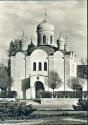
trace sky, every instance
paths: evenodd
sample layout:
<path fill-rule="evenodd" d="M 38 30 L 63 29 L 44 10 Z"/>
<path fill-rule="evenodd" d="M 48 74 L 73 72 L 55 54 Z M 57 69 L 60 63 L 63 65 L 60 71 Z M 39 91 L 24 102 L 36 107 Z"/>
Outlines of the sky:
<path fill-rule="evenodd" d="M 74 51 L 76 55 L 79 59 L 83 57 L 84 59 L 87 58 L 87 8 L 86 10 L 87 6 L 86 0 L 60 0 L 56 1 L 0 1 L 0 61 L 8 59 L 7 58 L 7 49 L 8 51 L 10 41 L 16 39 L 21 38 L 23 30 L 26 38 L 29 42 L 29 44 L 31 40 L 31 36 L 33 38 L 33 42 L 36 44 L 37 39 L 36 38 L 36 26 L 44 20 L 44 13 L 46 9 L 47 11 L 47 20 L 55 26 L 55 41 L 57 40 L 60 34 L 61 31 L 62 33 L 64 38 L 67 38 L 67 42 L 70 47 L 70 50 Z"/>

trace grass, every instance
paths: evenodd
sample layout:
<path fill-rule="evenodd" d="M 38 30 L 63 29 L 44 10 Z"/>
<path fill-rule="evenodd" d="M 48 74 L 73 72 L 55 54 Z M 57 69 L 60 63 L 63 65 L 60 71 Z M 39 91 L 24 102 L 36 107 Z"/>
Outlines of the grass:
<path fill-rule="evenodd" d="M 31 119 L 27 120 L 6 120 L 2 122 L 0 122 L 1 123 L 0 125 L 16 125 L 14 124 L 19 125 L 87 125 L 87 114 L 88 113 L 84 112 L 79 111 L 81 112 L 75 111 L 57 111 L 55 112 L 51 111 L 51 113 L 48 111 L 41 111 L 41 114 L 40 112 L 34 113 L 32 115 Z"/>
<path fill-rule="evenodd" d="M 32 125 L 30 124 L 35 125 L 87 125 L 87 122 L 83 120 L 78 119 L 76 120 L 71 118 L 61 117 L 56 118 L 58 117 L 53 117 L 51 118 L 37 119 L 25 121 L 20 120 L 22 121 L 7 121 L 3 122 L 4 125 L 16 125 L 14 124 L 19 125 Z M 2 122 L 1 124 L 2 125 Z"/>

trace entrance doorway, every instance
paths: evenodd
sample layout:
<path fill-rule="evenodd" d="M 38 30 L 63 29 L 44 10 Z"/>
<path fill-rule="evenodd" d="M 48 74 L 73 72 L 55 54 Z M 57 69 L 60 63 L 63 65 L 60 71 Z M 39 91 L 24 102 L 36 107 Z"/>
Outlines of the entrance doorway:
<path fill-rule="evenodd" d="M 37 98 L 40 98 L 40 91 L 44 91 L 44 86 L 42 82 L 40 81 L 36 81 L 35 84 L 35 95 L 36 93 L 35 97 Z"/>

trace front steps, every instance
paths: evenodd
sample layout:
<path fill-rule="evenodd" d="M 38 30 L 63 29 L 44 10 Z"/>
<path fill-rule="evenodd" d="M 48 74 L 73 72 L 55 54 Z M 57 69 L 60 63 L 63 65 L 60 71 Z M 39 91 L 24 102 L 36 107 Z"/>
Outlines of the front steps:
<path fill-rule="evenodd" d="M 34 100 L 35 99 L 31 100 L 20 100 L 21 102 L 24 101 L 26 102 L 26 105 L 32 104 L 31 105 L 38 110 L 73 110 L 73 105 L 76 105 L 78 100 L 78 98 L 41 98 L 40 101 L 41 99 L 41 103 L 38 103 L 38 101 L 35 101 L 38 99 Z"/>

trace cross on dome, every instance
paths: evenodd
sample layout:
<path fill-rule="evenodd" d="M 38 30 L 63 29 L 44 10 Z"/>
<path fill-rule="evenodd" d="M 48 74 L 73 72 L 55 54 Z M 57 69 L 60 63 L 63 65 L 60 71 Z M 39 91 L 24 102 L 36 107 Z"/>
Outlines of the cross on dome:
<path fill-rule="evenodd" d="M 25 34 L 23 30 L 22 32 L 21 41 L 23 42 L 27 41 L 27 37 L 25 37 Z"/>
<path fill-rule="evenodd" d="M 47 9 L 45 9 L 44 20 L 45 21 L 47 21 Z"/>
<path fill-rule="evenodd" d="M 32 35 L 31 38 L 31 42 L 32 44 L 33 37 Z"/>
<path fill-rule="evenodd" d="M 62 32 L 60 32 L 60 37 L 62 37 Z"/>
<path fill-rule="evenodd" d="M 24 31 L 22 31 L 21 41 L 22 40 L 23 42 L 24 36 Z"/>

